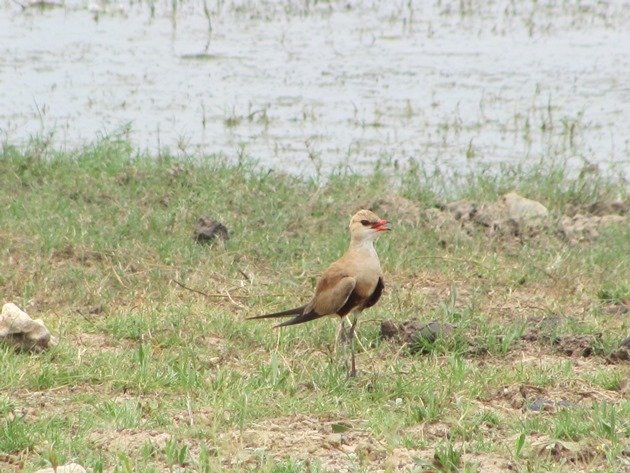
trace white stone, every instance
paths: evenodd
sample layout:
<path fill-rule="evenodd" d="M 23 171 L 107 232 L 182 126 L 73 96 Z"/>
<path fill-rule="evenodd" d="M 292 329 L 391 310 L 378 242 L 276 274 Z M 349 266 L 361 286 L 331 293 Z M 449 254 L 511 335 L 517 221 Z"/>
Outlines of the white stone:
<path fill-rule="evenodd" d="M 8 303 L 4 305 L 0 314 L 0 340 L 4 340 L 10 343 L 16 344 L 24 348 L 46 348 L 57 343 L 56 338 L 51 336 L 49 331 L 40 319 L 33 320 L 28 314 L 12 303 Z"/>
<path fill-rule="evenodd" d="M 508 217 L 518 222 L 523 220 L 538 219 L 547 217 L 549 213 L 547 208 L 541 203 L 521 196 L 513 191 L 502 196 L 502 200 L 506 206 Z"/>

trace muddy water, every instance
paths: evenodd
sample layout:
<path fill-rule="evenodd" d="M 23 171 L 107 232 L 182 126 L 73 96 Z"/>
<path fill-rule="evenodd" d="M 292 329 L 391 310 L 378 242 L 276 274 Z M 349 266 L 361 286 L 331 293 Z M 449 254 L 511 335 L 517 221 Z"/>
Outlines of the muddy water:
<path fill-rule="evenodd" d="M 50 137 L 58 147 L 74 148 L 104 136 L 122 134 L 138 147 L 155 154 L 165 149 L 179 155 L 223 153 L 231 158 L 248 154 L 267 167 L 308 174 L 337 167 L 363 170 L 379 162 L 406 162 L 411 159 L 447 170 L 556 158 L 567 159 L 576 172 L 586 164 L 596 164 L 603 171 L 630 176 L 630 1 L 533 2 L 487 1 L 327 1 L 208 1 L 212 33 L 201 2 L 69 2 L 53 8 L 22 8 L 14 1 L 0 0 L 0 139 L 19 144 L 34 136 Z"/>

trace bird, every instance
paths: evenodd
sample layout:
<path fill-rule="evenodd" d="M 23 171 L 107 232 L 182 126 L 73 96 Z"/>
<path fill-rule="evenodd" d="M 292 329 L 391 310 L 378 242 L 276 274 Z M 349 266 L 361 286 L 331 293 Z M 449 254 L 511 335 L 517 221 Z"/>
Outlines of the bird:
<path fill-rule="evenodd" d="M 342 257 L 332 263 L 321 275 L 316 285 L 315 294 L 308 303 L 292 309 L 251 317 L 247 320 L 287 317 L 292 318 L 275 326 L 275 328 L 300 324 L 328 316 L 339 316 L 341 321 L 339 340 L 345 344 L 349 341 L 351 346 L 351 366 L 349 370 L 349 377 L 356 377 L 356 369 L 354 349 L 354 337 L 358 313 L 376 304 L 380 298 L 384 289 L 383 275 L 378 255 L 374 247 L 374 241 L 384 232 L 391 230 L 391 225 L 388 220 L 382 219 L 370 210 L 361 209 L 351 217 L 349 225 L 350 241 L 349 247 Z M 348 334 L 345 327 L 345 318 L 351 314 L 353 319 Z"/>

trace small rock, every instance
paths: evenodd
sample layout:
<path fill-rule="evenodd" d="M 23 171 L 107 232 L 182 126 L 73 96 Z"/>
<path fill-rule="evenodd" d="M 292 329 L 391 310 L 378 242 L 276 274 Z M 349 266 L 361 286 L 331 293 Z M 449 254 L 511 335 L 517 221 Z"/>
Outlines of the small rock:
<path fill-rule="evenodd" d="M 341 444 L 343 439 L 342 434 L 338 433 L 331 433 L 333 434 L 329 434 L 326 438 L 326 442 L 331 445 L 336 446 L 342 445 Z"/>
<path fill-rule="evenodd" d="M 451 335 L 454 329 L 452 325 L 448 323 L 443 323 L 436 321 L 432 321 L 427 324 L 421 327 L 414 336 L 414 340 L 417 342 L 421 340 L 424 340 L 430 343 L 434 342 L 440 337 Z"/>
<path fill-rule="evenodd" d="M 46 349 L 57 344 L 57 339 L 51 335 L 41 319 L 33 320 L 28 314 L 12 303 L 7 303 L 3 307 L 0 317 L 0 339 L 10 343 L 14 344 L 19 348 L 29 350 L 39 350 Z"/>
<path fill-rule="evenodd" d="M 511 193 L 504 194 L 501 199 L 505 205 L 507 210 L 507 217 L 518 222 L 537 220 L 546 218 L 549 213 L 547 208 L 539 202 L 523 197 L 514 192 L 509 192 Z"/>
<path fill-rule="evenodd" d="M 207 243 L 213 240 L 217 235 L 221 240 L 225 241 L 229 239 L 228 229 L 223 224 L 208 217 L 199 218 L 195 232 L 195 240 L 199 243 Z"/>
<path fill-rule="evenodd" d="M 510 192 L 503 195 L 497 202 L 482 204 L 478 207 L 477 212 L 473 217 L 474 222 L 488 229 L 487 231 L 490 235 L 519 236 L 529 234 L 535 234 L 537 230 L 545 226 L 547 217 L 549 213 L 545 206 L 538 202 L 521 196 L 514 192 Z"/>
<path fill-rule="evenodd" d="M 569 408 L 574 406 L 574 404 L 568 401 L 564 400 L 556 401 L 539 397 L 535 399 L 527 406 L 529 410 L 534 412 L 547 411 L 555 411 L 559 408 Z"/>
<path fill-rule="evenodd" d="M 41 469 L 36 471 L 35 473 L 87 473 L 85 468 L 78 464 L 74 463 L 70 463 L 70 464 L 59 466 L 56 469 L 52 468 Z"/>

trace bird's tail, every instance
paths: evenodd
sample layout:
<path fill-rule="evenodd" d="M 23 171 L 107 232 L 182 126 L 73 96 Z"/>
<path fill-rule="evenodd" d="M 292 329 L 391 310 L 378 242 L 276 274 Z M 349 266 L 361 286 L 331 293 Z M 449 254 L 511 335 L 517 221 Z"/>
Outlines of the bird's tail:
<path fill-rule="evenodd" d="M 248 317 L 247 320 L 264 319 L 268 318 L 285 317 L 295 315 L 302 314 L 307 305 L 303 305 L 303 306 L 275 313 L 268 314 L 257 316 L 252 317 Z"/>
<path fill-rule="evenodd" d="M 279 312 L 246 318 L 248 320 L 261 319 L 283 317 L 296 315 L 293 318 L 274 327 L 275 328 L 298 324 L 310 321 L 322 317 L 313 310 L 308 312 L 304 312 L 307 306 L 307 305 Z"/>
<path fill-rule="evenodd" d="M 282 327 L 292 325 L 299 324 L 311 321 L 322 317 L 321 315 L 317 313 L 313 309 L 309 312 L 302 313 L 287 321 L 275 326 L 274 328 Z"/>

